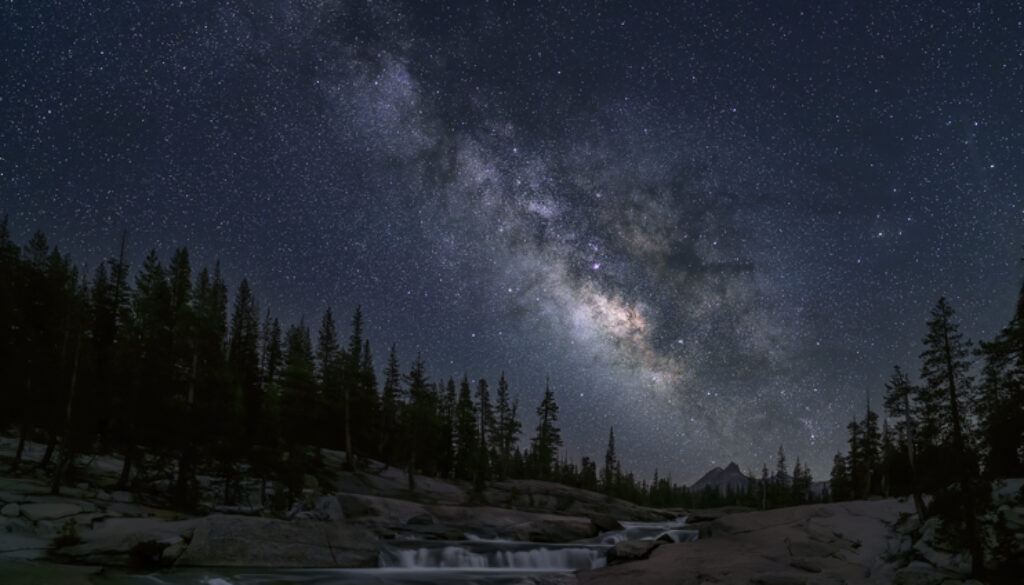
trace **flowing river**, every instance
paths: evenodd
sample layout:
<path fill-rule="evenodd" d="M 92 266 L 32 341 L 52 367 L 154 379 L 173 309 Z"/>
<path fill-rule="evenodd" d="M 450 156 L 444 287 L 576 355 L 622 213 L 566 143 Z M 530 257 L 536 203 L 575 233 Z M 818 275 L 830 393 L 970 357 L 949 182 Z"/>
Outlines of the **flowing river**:
<path fill-rule="evenodd" d="M 98 582 L 113 585 L 367 585 L 450 583 L 468 585 L 534 585 L 558 583 L 560 574 L 583 569 L 599 568 L 605 566 L 605 554 L 615 543 L 626 540 L 660 539 L 677 542 L 697 540 L 698 531 L 685 528 L 685 517 L 674 521 L 653 523 L 622 522 L 623 530 L 604 533 L 588 540 L 557 544 L 475 538 L 468 534 L 466 540 L 452 541 L 401 539 L 382 541 L 379 569 L 275 569 L 253 568 L 179 569 L 143 575 L 109 573 L 99 578 Z"/>

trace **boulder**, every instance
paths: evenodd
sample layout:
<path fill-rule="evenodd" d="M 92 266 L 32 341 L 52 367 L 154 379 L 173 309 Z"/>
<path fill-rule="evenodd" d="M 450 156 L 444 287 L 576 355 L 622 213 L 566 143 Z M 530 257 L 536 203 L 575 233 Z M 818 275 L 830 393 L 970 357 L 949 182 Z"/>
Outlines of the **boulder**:
<path fill-rule="evenodd" d="M 335 496 L 340 505 L 344 517 L 348 519 L 364 519 L 373 518 L 389 524 L 405 524 L 409 518 L 425 513 L 424 505 L 415 502 L 371 495 L 339 493 Z"/>
<path fill-rule="evenodd" d="M 174 566 L 240 566 L 263 567 L 375 567 L 378 561 L 379 549 L 377 537 L 365 528 L 335 523 L 306 520 L 289 521 L 239 516 L 213 515 L 200 520 L 190 543 L 184 552 L 178 559 Z"/>
<path fill-rule="evenodd" d="M 617 543 L 605 553 L 609 565 L 618 564 L 640 560 L 648 558 L 653 550 L 665 543 L 655 540 L 625 540 Z"/>
<path fill-rule="evenodd" d="M 20 506 L 20 514 L 31 521 L 48 520 L 53 520 L 67 517 L 82 513 L 83 509 L 78 504 L 62 503 L 28 503 Z"/>
<path fill-rule="evenodd" d="M 174 564 L 186 550 L 187 546 L 182 540 L 168 545 L 162 552 L 161 564 L 167 566 Z"/>
<path fill-rule="evenodd" d="M 695 522 L 691 523 L 688 518 L 686 525 L 687 528 L 697 530 L 700 539 L 705 539 L 712 536 L 712 527 L 713 523 L 710 521 Z"/>
<path fill-rule="evenodd" d="M 993 501 L 998 504 L 1005 503 L 1024 503 L 1024 498 L 1021 497 L 1024 492 L 1024 478 L 1009 478 L 996 481 L 993 486 Z"/>
<path fill-rule="evenodd" d="M 110 494 L 110 498 L 113 502 L 126 504 L 134 502 L 134 497 L 130 492 L 124 491 L 115 491 Z"/>
<path fill-rule="evenodd" d="M 57 556 L 79 563 L 83 563 L 122 566 L 152 567 L 165 565 L 162 561 L 165 550 L 173 544 L 187 540 L 191 530 L 195 527 L 197 520 L 188 520 L 173 522 L 168 522 L 153 518 L 110 518 L 96 524 L 93 530 L 80 533 L 85 542 L 61 548 L 57 552 Z"/>
<path fill-rule="evenodd" d="M 323 496 L 314 503 L 308 504 L 304 506 L 297 505 L 289 514 L 289 518 L 329 521 L 336 522 L 343 521 L 345 517 L 343 509 L 337 497 L 333 496 Z"/>
<path fill-rule="evenodd" d="M 971 571 L 971 563 L 968 557 L 962 554 L 952 553 L 944 551 L 940 551 L 932 548 L 926 540 L 923 538 L 913 545 L 913 550 L 917 552 L 922 558 L 932 565 L 939 569 L 962 575 L 968 575 Z"/>
<path fill-rule="evenodd" d="M 150 508 L 136 504 L 119 502 L 111 503 L 107 508 L 107 512 L 111 514 L 127 517 L 142 518 L 150 516 L 152 511 Z"/>
<path fill-rule="evenodd" d="M 895 567 L 886 563 L 886 538 L 898 516 L 909 511 L 912 504 L 888 501 L 821 504 L 760 512 L 733 514 L 712 520 L 713 537 L 688 543 L 664 545 L 654 550 L 646 560 L 575 573 L 581 585 L 616 585 L 621 583 L 682 584 L 694 585 L 702 583 L 803 583 L 807 585 L 872 584 L 893 584 Z M 922 563 L 935 576 L 955 577 Z M 911 570 L 902 578 L 913 584 L 910 578 L 919 576 Z"/>
<path fill-rule="evenodd" d="M 597 535 L 597 528 L 589 518 L 548 514 L 541 514 L 483 506 L 477 507 L 447 506 L 433 506 L 428 508 L 439 524 L 456 528 L 468 533 L 486 537 L 494 536 L 516 540 L 540 542 L 565 542 L 593 537 Z"/>
<path fill-rule="evenodd" d="M 20 507 L 18 503 L 12 503 L 5 504 L 0 511 L 0 515 L 10 518 L 14 518 L 20 516 Z"/>
<path fill-rule="evenodd" d="M 582 515 L 588 517 L 595 526 L 599 532 L 604 532 L 617 531 L 623 528 L 619 520 L 612 516 L 607 514 L 591 513 Z"/>
<path fill-rule="evenodd" d="M 0 557 L 5 558 L 36 559 L 45 557 L 52 540 L 38 535 L 31 522 L 23 517 L 12 518 L 4 516 L 0 518 Z"/>
<path fill-rule="evenodd" d="M 1003 516 L 1004 522 L 1007 528 L 1014 532 L 1024 532 L 1024 507 L 1019 507 L 1001 506 L 999 509 Z"/>

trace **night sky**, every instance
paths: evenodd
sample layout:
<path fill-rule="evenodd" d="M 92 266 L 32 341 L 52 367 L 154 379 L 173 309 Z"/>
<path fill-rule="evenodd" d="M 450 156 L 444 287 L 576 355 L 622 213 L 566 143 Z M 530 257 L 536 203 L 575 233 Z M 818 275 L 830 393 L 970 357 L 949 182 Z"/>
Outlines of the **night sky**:
<path fill-rule="evenodd" d="M 15 0 L 0 5 L 0 214 L 9 214 L 14 241 L 24 244 L 37 228 L 89 269 L 116 253 L 125 228 L 134 268 L 154 246 L 166 262 L 175 247 L 189 246 L 195 267 L 220 262 L 231 289 L 248 276 L 262 304 L 288 324 L 304 316 L 315 330 L 327 305 L 345 325 L 360 303 L 379 368 L 394 342 L 404 370 L 420 351 L 432 379 L 508 377 L 530 437 L 546 378 L 556 392 L 567 456 L 602 458 L 612 424 L 624 470 L 687 482 L 730 460 L 758 472 L 783 443 L 791 464 L 798 455 L 823 480 L 846 439 L 845 422 L 864 413 L 866 395 L 877 408 L 894 363 L 916 374 L 928 310 L 947 295 L 971 339 L 989 339 L 1009 321 L 1024 271 L 1024 5 L 1020 2 L 683 2 L 621 3 L 607 2 L 338 2 L 43 2 Z"/>

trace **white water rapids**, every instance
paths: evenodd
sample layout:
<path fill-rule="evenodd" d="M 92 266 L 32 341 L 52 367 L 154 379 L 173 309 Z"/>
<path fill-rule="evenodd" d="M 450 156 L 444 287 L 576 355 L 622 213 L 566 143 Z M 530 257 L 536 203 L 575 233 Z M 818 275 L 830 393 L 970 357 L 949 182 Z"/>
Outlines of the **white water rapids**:
<path fill-rule="evenodd" d="M 399 538 L 381 542 L 380 567 L 371 569 L 300 569 L 242 568 L 174 569 L 146 575 L 105 572 L 93 580 L 99 585 L 402 585 L 424 585 L 442 583 L 454 585 L 547 585 L 561 581 L 556 577 L 560 573 L 605 566 L 605 553 L 616 543 L 626 540 L 665 540 L 683 542 L 697 539 L 697 531 L 685 528 L 685 517 L 675 521 L 651 523 L 623 522 L 621 530 L 603 533 L 592 539 L 568 543 L 546 543 L 481 539 L 468 534 L 465 540 L 451 541 L 416 540 Z"/>
<path fill-rule="evenodd" d="M 623 530 L 607 532 L 587 541 L 558 544 L 472 538 L 461 541 L 396 540 L 382 542 L 380 566 L 412 569 L 451 568 L 521 569 L 563 571 L 598 568 L 605 566 L 605 554 L 615 543 L 627 540 L 667 540 L 673 542 L 684 542 L 698 539 L 698 531 L 684 529 L 685 517 L 674 521 L 662 522 L 622 522 Z"/>

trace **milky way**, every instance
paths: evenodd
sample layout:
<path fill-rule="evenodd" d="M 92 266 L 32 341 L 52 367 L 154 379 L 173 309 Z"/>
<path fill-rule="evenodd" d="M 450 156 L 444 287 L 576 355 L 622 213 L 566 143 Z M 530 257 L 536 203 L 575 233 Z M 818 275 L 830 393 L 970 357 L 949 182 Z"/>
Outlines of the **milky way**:
<path fill-rule="evenodd" d="M 114 253 L 122 229 L 129 229 L 134 264 L 153 246 L 166 258 L 175 247 L 189 245 L 199 265 L 219 261 L 233 285 L 247 275 L 266 307 L 286 321 L 317 320 L 327 306 L 344 315 L 361 303 L 379 362 L 392 342 L 405 365 L 421 352 L 433 378 L 506 376 L 522 401 L 526 429 L 548 378 L 559 402 L 567 457 L 601 457 L 612 424 L 625 469 L 690 482 L 710 466 L 734 460 L 744 469 L 759 469 L 782 444 L 822 478 L 844 441 L 845 423 L 871 401 L 877 406 L 893 363 L 915 372 L 927 310 L 941 294 L 949 297 L 972 338 L 989 338 L 1008 321 L 1021 276 L 1019 245 L 1024 242 L 1022 10 L 994 4 L 901 8 L 852 2 L 816 7 L 682 3 L 677 7 L 447 6 L 398 2 L 235 2 L 105 8 L 97 3 L 7 3 L 2 7 L 0 203 L 19 242 L 38 229 L 89 267 Z"/>

